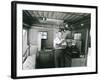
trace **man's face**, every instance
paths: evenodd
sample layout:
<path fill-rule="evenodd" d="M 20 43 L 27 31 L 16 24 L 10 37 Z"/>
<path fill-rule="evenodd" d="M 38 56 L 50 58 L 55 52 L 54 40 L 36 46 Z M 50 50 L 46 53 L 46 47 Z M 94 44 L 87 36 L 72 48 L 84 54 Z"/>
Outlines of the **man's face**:
<path fill-rule="evenodd" d="M 72 40 L 71 39 L 67 39 L 67 46 L 70 47 L 72 46 Z"/>
<path fill-rule="evenodd" d="M 72 42 L 68 42 L 68 47 L 71 47 L 72 46 Z"/>

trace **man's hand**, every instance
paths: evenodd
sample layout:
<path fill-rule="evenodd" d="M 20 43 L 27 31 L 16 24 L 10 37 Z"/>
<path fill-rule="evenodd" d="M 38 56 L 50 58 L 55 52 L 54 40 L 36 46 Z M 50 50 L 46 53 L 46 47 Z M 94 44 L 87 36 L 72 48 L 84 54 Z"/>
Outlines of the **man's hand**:
<path fill-rule="evenodd" d="M 57 47 L 61 47 L 61 42 L 60 44 L 56 44 Z"/>

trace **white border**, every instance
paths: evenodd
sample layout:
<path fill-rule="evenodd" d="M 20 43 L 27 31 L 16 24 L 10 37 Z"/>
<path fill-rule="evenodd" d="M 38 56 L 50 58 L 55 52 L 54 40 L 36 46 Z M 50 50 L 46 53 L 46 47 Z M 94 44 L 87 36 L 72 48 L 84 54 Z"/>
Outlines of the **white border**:
<path fill-rule="evenodd" d="M 56 74 L 60 74 L 67 73 L 65 74 L 71 73 L 75 73 L 90 72 L 95 72 L 96 67 L 95 66 L 96 62 L 95 64 L 96 60 L 95 62 L 96 58 L 95 60 L 96 57 L 95 42 L 96 41 L 95 34 L 96 25 L 95 20 L 96 22 L 96 15 L 95 17 L 96 10 L 91 8 L 90 9 L 88 8 L 84 8 L 68 7 L 63 7 L 53 6 L 37 5 L 33 5 L 21 4 L 17 4 L 17 75 L 18 77 L 23 76 L 32 76 L 43 75 Z M 26 70 L 22 70 L 22 54 L 21 56 L 22 52 L 22 10 L 34 10 L 49 11 L 57 11 L 61 12 L 59 11 L 64 12 L 78 12 L 87 13 L 91 13 L 91 24 L 92 22 L 91 29 L 91 44 L 92 42 L 91 47 L 92 45 L 91 49 L 91 53 L 89 53 L 88 58 L 88 63 L 87 67 L 77 67 L 65 68 L 47 69 L 40 69 Z"/>

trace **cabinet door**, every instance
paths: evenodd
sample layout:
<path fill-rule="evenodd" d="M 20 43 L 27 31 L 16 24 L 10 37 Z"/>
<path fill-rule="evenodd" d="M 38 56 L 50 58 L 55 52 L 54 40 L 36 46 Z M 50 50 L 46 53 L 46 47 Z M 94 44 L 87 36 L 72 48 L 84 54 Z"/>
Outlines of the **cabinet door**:
<path fill-rule="evenodd" d="M 53 51 L 40 51 L 39 53 L 39 57 L 37 58 L 38 60 L 37 64 L 37 68 L 53 68 L 54 66 L 54 60 Z"/>

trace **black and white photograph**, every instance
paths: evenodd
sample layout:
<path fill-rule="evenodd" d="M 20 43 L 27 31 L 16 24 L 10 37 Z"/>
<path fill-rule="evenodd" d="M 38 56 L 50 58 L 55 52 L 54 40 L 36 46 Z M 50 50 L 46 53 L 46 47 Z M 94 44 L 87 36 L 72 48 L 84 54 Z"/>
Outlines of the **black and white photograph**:
<path fill-rule="evenodd" d="M 55 76 L 65 75 L 86 74 L 97 73 L 97 41 L 97 32 L 96 34 L 97 27 L 96 22 L 97 24 L 97 7 L 95 6 L 91 6 L 71 5 L 46 3 L 18 2 L 14 1 L 16 2 L 12 2 L 12 11 L 13 17 L 12 15 L 13 41 L 14 46 L 13 44 L 12 60 L 12 68 L 13 66 L 12 73 L 12 77 L 14 78 L 35 77 L 41 77 L 52 76 L 57 75 Z"/>
<path fill-rule="evenodd" d="M 27 10 L 23 10 L 23 55 L 22 53 L 23 61 L 23 69 L 36 69 L 53 68 L 70 67 L 74 67 L 87 66 L 87 62 L 88 48 L 91 48 L 91 40 L 90 31 L 91 27 L 90 24 L 91 18 L 91 14 L 87 13 L 66 12 L 47 11 L 41 11 Z"/>

